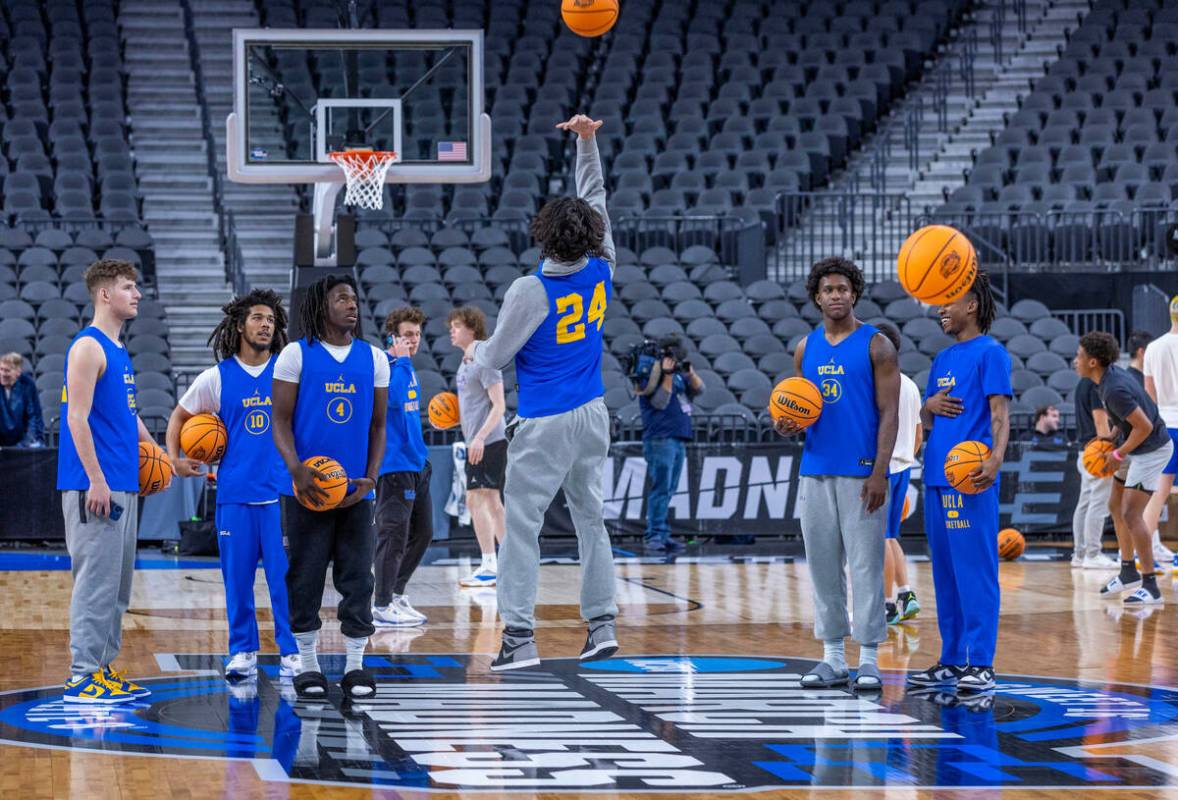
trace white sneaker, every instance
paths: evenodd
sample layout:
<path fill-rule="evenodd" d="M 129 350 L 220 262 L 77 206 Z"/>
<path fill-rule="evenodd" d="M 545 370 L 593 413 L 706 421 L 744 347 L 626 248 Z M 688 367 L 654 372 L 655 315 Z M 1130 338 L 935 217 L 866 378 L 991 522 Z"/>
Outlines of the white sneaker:
<path fill-rule="evenodd" d="M 1119 562 L 1103 553 L 1094 556 L 1090 556 L 1083 559 L 1083 568 L 1092 570 L 1103 569 L 1119 569 Z"/>
<path fill-rule="evenodd" d="M 467 588 L 489 586 L 495 586 L 497 577 L 496 569 L 483 565 L 476 569 L 469 575 L 460 580 L 460 585 Z"/>
<path fill-rule="evenodd" d="M 280 678 L 293 678 L 301 669 L 301 659 L 298 653 L 284 655 L 280 657 L 280 669 L 279 674 Z"/>
<path fill-rule="evenodd" d="M 1075 554 L 1072 555 L 1070 563 L 1072 569 L 1078 568 L 1082 568 L 1085 560 L 1082 556 Z"/>
<path fill-rule="evenodd" d="M 239 652 L 232 656 L 225 669 L 225 678 L 229 681 L 241 681 L 256 676 L 257 662 L 257 656 L 255 652 Z"/>
<path fill-rule="evenodd" d="M 1163 563 L 1172 563 L 1176 554 L 1158 540 L 1155 540 L 1153 544 L 1153 554 L 1155 561 Z"/>
<path fill-rule="evenodd" d="M 1138 607 L 1164 604 L 1164 597 L 1159 593 L 1158 597 L 1153 596 L 1144 586 L 1138 588 L 1130 594 L 1124 597 L 1123 602 L 1127 607 Z"/>
<path fill-rule="evenodd" d="M 372 607 L 373 625 L 380 627 L 410 627 L 423 624 L 423 620 L 407 614 L 394 603 L 383 607 Z"/>
<path fill-rule="evenodd" d="M 403 613 L 413 618 L 417 619 L 422 623 L 427 622 L 427 616 L 413 608 L 406 595 L 394 596 L 392 605 L 398 608 Z"/>
<path fill-rule="evenodd" d="M 1100 594 L 1108 596 L 1132 591 L 1141 587 L 1142 582 L 1139 576 L 1136 580 L 1126 583 L 1123 582 L 1118 574 L 1115 576 L 1100 590 Z"/>

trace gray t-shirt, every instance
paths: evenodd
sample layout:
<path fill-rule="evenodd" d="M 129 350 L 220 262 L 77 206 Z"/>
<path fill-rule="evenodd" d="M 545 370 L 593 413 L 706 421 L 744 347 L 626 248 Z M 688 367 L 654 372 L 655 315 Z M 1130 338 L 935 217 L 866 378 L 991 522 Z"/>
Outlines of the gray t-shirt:
<path fill-rule="evenodd" d="M 488 388 L 494 385 L 503 383 L 502 372 L 497 369 L 481 366 L 472 362 L 463 362 L 458 371 L 456 379 L 460 409 L 461 427 L 464 440 L 469 442 L 480 431 L 492 409 Z M 502 417 L 486 438 L 485 444 L 489 444 L 505 439 L 504 423 Z"/>

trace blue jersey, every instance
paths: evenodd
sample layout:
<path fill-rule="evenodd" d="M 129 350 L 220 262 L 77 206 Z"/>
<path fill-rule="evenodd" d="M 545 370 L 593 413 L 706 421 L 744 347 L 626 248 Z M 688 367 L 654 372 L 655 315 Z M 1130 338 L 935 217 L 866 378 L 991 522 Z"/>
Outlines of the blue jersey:
<path fill-rule="evenodd" d="M 233 358 L 220 362 L 217 367 L 220 374 L 220 416 L 228 431 L 228 442 L 218 470 L 217 505 L 261 503 L 277 500 L 281 485 L 290 485 L 290 476 L 273 441 L 272 420 L 272 388 L 275 357 L 271 357 L 256 379 Z"/>
<path fill-rule="evenodd" d="M 106 365 L 94 388 L 92 405 L 88 420 L 97 459 L 105 480 L 112 491 L 138 493 L 138 426 L 135 379 L 131 360 L 125 348 L 114 341 L 96 327 L 90 326 L 78 332 L 69 348 L 85 337 L 94 338 L 103 349 Z M 91 484 L 79 457 L 67 423 L 69 359 L 68 352 L 62 396 L 57 489 L 62 490 L 88 490 Z"/>
<path fill-rule="evenodd" d="M 419 472 L 424 468 L 428 453 L 422 432 L 420 387 L 410 358 L 390 358 L 390 380 L 388 396 L 386 434 L 386 447 L 380 470 L 380 475 L 396 472 Z"/>
<path fill-rule="evenodd" d="M 932 487 L 949 487 L 944 471 L 945 458 L 953 447 L 965 441 L 980 441 L 992 447 L 991 417 L 988 397 L 997 395 L 1012 396 L 1011 379 L 1011 360 L 1005 349 L 993 338 L 984 335 L 952 345 L 936 355 L 930 370 L 926 390 L 926 399 L 947 387 L 950 395 L 962 401 L 963 413 L 955 418 L 934 416 L 932 429 L 927 438 L 923 472 L 926 485 Z"/>
<path fill-rule="evenodd" d="M 296 452 L 300 462 L 315 456 L 327 456 L 336 460 L 344 469 L 349 479 L 358 479 L 367 476 L 368 436 L 374 404 L 375 369 L 370 344 L 355 339 L 347 356 L 341 364 L 320 344 L 303 339 L 298 342 L 303 356 L 298 396 L 292 423 Z M 293 495 L 293 487 L 287 480 L 280 488 L 282 495 Z"/>
<path fill-rule="evenodd" d="M 876 454 L 879 416 L 875 393 L 874 371 L 870 354 L 871 341 L 879 331 L 871 325 L 863 324 L 837 345 L 828 343 L 823 326 L 819 327 L 807 337 L 802 362 L 802 375 L 819 387 L 823 400 L 822 413 L 806 432 L 800 471 L 800 475 L 866 477 L 872 473 Z"/>
<path fill-rule="evenodd" d="M 590 258 L 584 268 L 570 275 L 552 276 L 536 273 L 546 291 L 549 308 L 548 315 L 516 355 L 515 360 L 518 389 L 518 415 L 524 418 L 551 416 L 577 408 L 604 394 L 602 371 L 603 338 L 601 331 L 607 305 L 612 297 L 612 283 L 608 262 L 599 258 Z"/>

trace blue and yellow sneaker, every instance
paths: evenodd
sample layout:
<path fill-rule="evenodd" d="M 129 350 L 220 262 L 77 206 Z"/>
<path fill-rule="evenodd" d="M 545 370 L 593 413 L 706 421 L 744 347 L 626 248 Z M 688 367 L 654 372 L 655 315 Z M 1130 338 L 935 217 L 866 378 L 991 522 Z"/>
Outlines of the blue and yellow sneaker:
<path fill-rule="evenodd" d="M 137 698 L 144 698 L 151 695 L 151 690 L 126 679 L 123 674 L 113 668 L 113 666 L 106 667 L 106 675 L 112 681 L 120 684 L 124 691 L 128 691 Z"/>
<path fill-rule="evenodd" d="M 921 608 L 914 591 L 908 591 L 898 595 L 897 600 L 897 606 L 899 607 L 901 620 L 908 620 L 917 616 Z"/>
<path fill-rule="evenodd" d="M 122 683 L 113 681 L 102 671 L 97 671 L 88 675 L 73 679 L 66 683 L 63 693 L 63 702 L 72 703 L 92 703 L 108 705 L 130 702 L 137 699 L 135 695 L 124 689 Z"/>

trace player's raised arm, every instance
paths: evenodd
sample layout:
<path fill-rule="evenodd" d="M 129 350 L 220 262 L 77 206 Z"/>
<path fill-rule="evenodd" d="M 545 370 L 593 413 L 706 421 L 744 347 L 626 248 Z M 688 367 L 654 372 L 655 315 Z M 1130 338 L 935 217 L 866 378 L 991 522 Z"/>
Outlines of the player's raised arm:
<path fill-rule="evenodd" d="M 557 124 L 557 128 L 578 134 L 577 145 L 576 180 L 577 196 L 585 200 L 602 218 L 605 230 L 602 244 L 605 258 L 609 263 L 612 270 L 616 262 L 616 255 L 606 203 L 606 196 L 603 172 L 596 140 L 596 132 L 604 123 L 599 120 L 595 121 L 587 116 L 578 114 L 565 122 Z"/>

